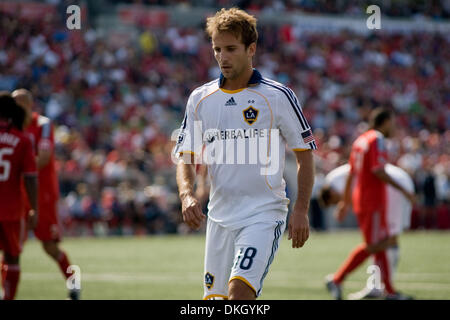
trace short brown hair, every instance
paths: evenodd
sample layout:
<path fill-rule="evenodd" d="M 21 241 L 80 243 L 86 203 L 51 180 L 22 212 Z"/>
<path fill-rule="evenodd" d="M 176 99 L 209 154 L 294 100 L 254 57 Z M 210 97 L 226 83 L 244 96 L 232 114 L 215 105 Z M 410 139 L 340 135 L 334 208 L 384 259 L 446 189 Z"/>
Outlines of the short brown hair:
<path fill-rule="evenodd" d="M 258 33 L 256 29 L 256 25 L 257 19 L 253 16 L 240 9 L 236 8 L 227 9 L 223 8 L 214 15 L 214 16 L 207 18 L 206 31 L 211 38 L 214 32 L 230 32 L 243 42 L 246 48 L 252 43 L 257 41 L 258 37 Z"/>

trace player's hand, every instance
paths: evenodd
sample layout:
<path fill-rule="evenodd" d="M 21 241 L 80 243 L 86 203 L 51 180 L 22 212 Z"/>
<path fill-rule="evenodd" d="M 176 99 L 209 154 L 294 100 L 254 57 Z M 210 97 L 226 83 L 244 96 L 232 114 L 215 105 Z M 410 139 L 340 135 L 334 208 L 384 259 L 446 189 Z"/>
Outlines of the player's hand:
<path fill-rule="evenodd" d="M 205 220 L 205 216 L 202 211 L 200 205 L 199 201 L 192 195 L 187 195 L 182 198 L 182 210 L 183 220 L 187 225 L 193 229 L 198 230 L 201 226 L 202 222 Z"/>
<path fill-rule="evenodd" d="M 309 219 L 307 213 L 302 212 L 300 211 L 294 210 L 289 218 L 289 222 L 288 227 L 289 231 L 288 240 L 292 240 L 292 248 L 302 248 L 305 243 L 309 237 Z"/>
<path fill-rule="evenodd" d="M 334 215 L 335 219 L 339 222 L 342 222 L 346 216 L 348 211 L 348 209 L 346 205 L 343 201 L 340 201 L 337 205 Z"/>
<path fill-rule="evenodd" d="M 36 228 L 38 221 L 38 215 L 36 211 L 32 210 L 30 210 L 28 214 L 27 225 L 27 229 L 29 230 L 33 230 Z"/>

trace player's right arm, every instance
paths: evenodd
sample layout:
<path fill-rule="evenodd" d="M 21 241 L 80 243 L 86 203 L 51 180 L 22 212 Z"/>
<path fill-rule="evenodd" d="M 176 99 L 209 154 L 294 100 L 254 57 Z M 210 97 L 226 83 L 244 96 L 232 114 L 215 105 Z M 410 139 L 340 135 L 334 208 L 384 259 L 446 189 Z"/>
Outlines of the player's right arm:
<path fill-rule="evenodd" d="M 196 171 L 197 172 L 196 177 L 196 188 L 195 195 L 200 202 L 202 209 L 207 202 L 209 197 L 209 191 L 210 193 L 208 182 L 208 170 L 206 166 L 207 165 L 200 165 Z"/>
<path fill-rule="evenodd" d="M 32 208 L 28 213 L 28 229 L 31 230 L 35 229 L 37 225 L 38 219 L 37 201 L 38 187 L 37 176 L 35 175 L 25 175 L 24 177 L 24 181 L 25 187 L 31 208 Z"/>
<path fill-rule="evenodd" d="M 182 208 L 183 221 L 187 224 L 193 229 L 200 229 L 202 222 L 206 219 L 201 209 L 200 203 L 194 195 L 195 167 L 195 165 L 192 160 L 191 163 L 187 163 L 182 159 L 180 159 L 177 165 L 176 176 Z M 193 158 L 193 155 L 190 156 Z"/>
<path fill-rule="evenodd" d="M 201 130 L 197 131 L 195 120 L 193 95 L 192 93 L 188 100 L 185 114 L 174 150 L 175 157 L 178 159 L 177 163 L 176 178 L 179 191 L 179 195 L 181 202 L 183 219 L 186 224 L 193 229 L 199 229 L 202 223 L 205 219 L 201 209 L 200 203 L 194 194 L 195 170 L 195 155 L 200 154 L 201 148 Z M 198 134 L 200 134 L 200 139 L 195 139 Z"/>
<path fill-rule="evenodd" d="M 23 167 L 24 183 L 26 192 L 30 203 L 31 209 L 28 213 L 27 221 L 28 229 L 33 229 L 37 226 L 38 218 L 38 186 L 37 175 L 36 160 L 33 151 L 32 145 L 29 139 L 24 138 L 22 141 L 23 145 Z"/>
<path fill-rule="evenodd" d="M 338 203 L 334 212 L 334 216 L 337 221 L 342 222 L 347 215 L 352 205 L 352 189 L 354 177 L 361 168 L 363 156 L 364 155 L 359 148 L 355 148 L 352 145 L 349 161 L 349 171 L 346 180 L 341 200 Z"/>

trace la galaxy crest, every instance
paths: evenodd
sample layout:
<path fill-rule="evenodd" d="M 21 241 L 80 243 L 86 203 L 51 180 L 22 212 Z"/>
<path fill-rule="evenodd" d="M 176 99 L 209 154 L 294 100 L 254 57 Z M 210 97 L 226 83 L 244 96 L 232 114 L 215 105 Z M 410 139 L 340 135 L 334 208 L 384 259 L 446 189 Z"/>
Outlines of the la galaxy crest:
<path fill-rule="evenodd" d="M 208 272 L 205 275 L 205 283 L 206 287 L 210 290 L 213 286 L 214 282 L 214 276 Z"/>
<path fill-rule="evenodd" d="M 245 122 L 246 122 L 250 125 L 251 125 L 255 122 L 256 122 L 259 112 L 260 111 L 252 106 L 249 106 L 249 107 L 243 110 L 243 114 Z"/>

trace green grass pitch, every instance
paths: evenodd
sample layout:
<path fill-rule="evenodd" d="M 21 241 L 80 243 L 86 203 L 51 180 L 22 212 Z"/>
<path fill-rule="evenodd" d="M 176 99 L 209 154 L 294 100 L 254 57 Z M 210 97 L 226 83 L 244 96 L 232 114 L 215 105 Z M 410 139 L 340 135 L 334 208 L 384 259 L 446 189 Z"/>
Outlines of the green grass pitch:
<path fill-rule="evenodd" d="M 204 235 L 192 235 L 190 236 L 162 236 L 110 238 L 67 238 L 62 243 L 62 247 L 67 250 L 73 264 L 79 265 L 81 269 L 82 299 L 201 299 L 203 294 L 202 283 L 203 277 Z M 277 255 L 266 278 L 261 299 L 331 299 L 324 288 L 324 276 L 336 270 L 351 250 L 362 239 L 357 231 L 313 233 L 303 249 L 292 249 L 285 233 Z M 400 262 L 395 284 L 400 291 L 413 295 L 418 299 L 450 299 L 450 232 L 410 232 L 400 236 Z M 65 299 L 67 295 L 65 283 L 56 264 L 47 257 L 37 241 L 31 239 L 26 243 L 21 259 L 22 272 L 17 299 Z M 369 260 L 348 278 L 344 284 L 344 296 L 363 287 L 367 278 L 366 272 Z"/>

